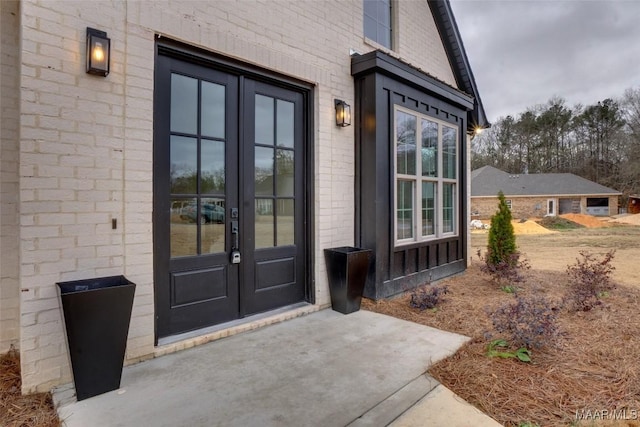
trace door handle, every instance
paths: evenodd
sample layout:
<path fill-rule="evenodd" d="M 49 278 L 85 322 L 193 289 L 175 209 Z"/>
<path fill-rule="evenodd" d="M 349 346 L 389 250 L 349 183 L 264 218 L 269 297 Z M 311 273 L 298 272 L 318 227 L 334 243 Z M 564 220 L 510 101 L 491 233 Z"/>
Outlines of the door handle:
<path fill-rule="evenodd" d="M 241 254 L 239 250 L 239 224 L 237 220 L 231 220 L 231 232 L 233 240 L 231 255 L 231 264 L 239 264 L 241 261 Z"/>

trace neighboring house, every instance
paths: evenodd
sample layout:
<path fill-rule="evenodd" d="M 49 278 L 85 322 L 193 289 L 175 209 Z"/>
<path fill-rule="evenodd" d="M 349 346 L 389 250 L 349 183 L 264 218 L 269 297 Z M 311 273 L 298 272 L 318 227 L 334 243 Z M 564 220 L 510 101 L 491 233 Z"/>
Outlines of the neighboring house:
<path fill-rule="evenodd" d="M 14 345 L 20 349 L 24 392 L 47 390 L 72 379 L 56 282 L 123 274 L 137 284 L 125 359 L 132 363 L 322 308 L 330 304 L 323 248 L 353 246 L 371 249 L 374 254 L 366 284 L 366 296 L 382 298 L 466 269 L 469 180 L 469 140 L 474 128 L 488 126 L 468 60 L 448 1 L 186 1 L 86 1 L 0 0 L 2 93 L 1 119 L 0 352 Z M 106 32 L 110 45 L 103 43 L 97 66 L 111 65 L 107 76 L 88 74 L 85 70 L 87 27 Z M 336 100 L 351 105 L 351 126 L 336 126 Z M 229 257 L 237 246 L 242 262 L 233 265 Z M 202 219 L 207 209 L 216 215 Z"/>
<path fill-rule="evenodd" d="M 550 216 L 572 213 L 579 213 L 600 216 L 610 216 L 618 213 L 618 200 L 622 193 L 570 173 L 526 174 L 519 175 L 507 173 L 490 166 L 484 166 L 471 172 L 471 218 L 489 219 L 497 210 L 498 204 L 498 192 L 502 191 L 515 219 L 524 218 Z"/>

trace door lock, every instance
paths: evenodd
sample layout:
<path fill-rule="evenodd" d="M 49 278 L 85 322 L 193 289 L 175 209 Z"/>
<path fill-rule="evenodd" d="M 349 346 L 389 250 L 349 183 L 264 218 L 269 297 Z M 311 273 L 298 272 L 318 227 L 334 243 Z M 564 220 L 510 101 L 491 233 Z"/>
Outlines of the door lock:
<path fill-rule="evenodd" d="M 239 250 L 239 224 L 237 220 L 233 220 L 231 223 L 231 233 L 233 236 L 233 244 L 231 254 L 231 264 L 239 264 L 241 261 L 241 254 Z"/>

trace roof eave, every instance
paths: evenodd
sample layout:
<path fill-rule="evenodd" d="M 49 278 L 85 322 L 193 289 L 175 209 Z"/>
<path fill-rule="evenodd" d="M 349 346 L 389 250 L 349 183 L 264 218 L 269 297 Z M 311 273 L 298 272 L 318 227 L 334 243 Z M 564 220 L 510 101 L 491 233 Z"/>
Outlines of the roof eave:
<path fill-rule="evenodd" d="M 429 5 L 450 63 L 456 82 L 461 90 L 474 96 L 474 108 L 468 112 L 468 132 L 475 132 L 478 128 L 485 129 L 491 126 L 487 118 L 467 55 L 450 5 L 449 0 L 428 0 Z"/>

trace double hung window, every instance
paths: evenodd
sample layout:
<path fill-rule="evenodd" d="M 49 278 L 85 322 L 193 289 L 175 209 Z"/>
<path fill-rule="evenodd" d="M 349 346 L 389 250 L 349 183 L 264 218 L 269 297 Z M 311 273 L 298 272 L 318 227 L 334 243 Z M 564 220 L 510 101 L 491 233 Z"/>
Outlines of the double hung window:
<path fill-rule="evenodd" d="M 364 35 L 369 39 L 389 49 L 392 49 L 392 4 L 391 0 L 363 0 L 364 18 Z"/>
<path fill-rule="evenodd" d="M 395 156 L 395 241 L 397 245 L 419 242 L 457 234 L 458 213 L 459 209 L 457 193 L 459 188 L 458 153 L 458 128 L 434 118 L 396 106 L 395 113 L 394 140 Z"/>

